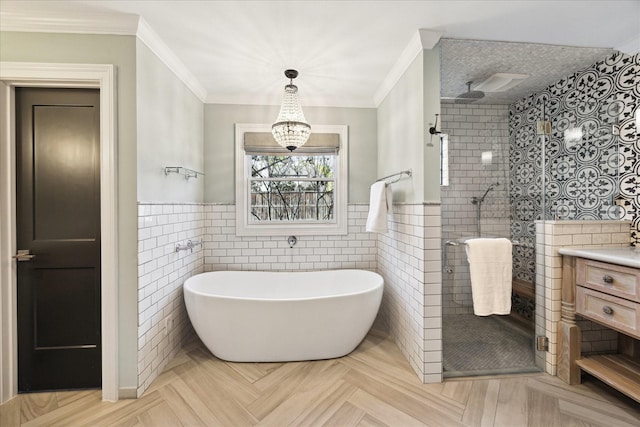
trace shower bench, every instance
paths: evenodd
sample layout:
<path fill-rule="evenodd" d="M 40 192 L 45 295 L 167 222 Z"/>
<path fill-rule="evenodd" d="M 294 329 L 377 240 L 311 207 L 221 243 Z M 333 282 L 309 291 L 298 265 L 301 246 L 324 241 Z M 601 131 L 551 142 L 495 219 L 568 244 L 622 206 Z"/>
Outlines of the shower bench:
<path fill-rule="evenodd" d="M 640 248 L 568 249 L 564 248 L 559 250 L 563 257 L 561 319 L 558 331 L 558 355 L 557 376 L 570 385 L 580 384 L 581 369 L 590 374 L 639 402 L 640 402 Z M 618 332 L 618 352 L 614 354 L 601 354 L 581 357 L 581 332 L 576 322 L 576 314 Z"/>

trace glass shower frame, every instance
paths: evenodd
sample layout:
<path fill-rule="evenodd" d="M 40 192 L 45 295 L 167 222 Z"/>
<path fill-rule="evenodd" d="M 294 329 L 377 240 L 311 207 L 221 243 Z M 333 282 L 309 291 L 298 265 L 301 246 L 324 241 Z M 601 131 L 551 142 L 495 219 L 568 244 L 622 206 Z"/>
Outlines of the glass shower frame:
<path fill-rule="evenodd" d="M 478 132 L 480 137 L 476 137 L 465 131 L 465 135 L 456 134 L 455 128 L 448 134 L 451 182 L 449 186 L 442 187 L 443 232 L 442 236 L 443 264 L 443 329 L 449 315 L 472 313 L 469 271 L 464 246 L 461 242 L 467 237 L 504 237 L 514 240 L 511 219 L 511 177 L 509 115 L 508 106 L 500 106 L 503 115 L 484 119 L 484 128 Z M 533 286 L 535 293 L 535 301 L 531 301 L 530 305 L 536 304 L 536 314 L 532 313 L 534 325 L 531 329 L 528 344 L 533 352 L 535 361 L 535 371 L 543 371 L 545 366 L 545 353 L 535 350 L 536 336 L 544 327 L 545 304 L 544 286 Z M 447 112 L 447 105 L 464 117 L 472 117 L 473 113 L 463 114 L 467 109 L 492 108 L 496 106 L 462 106 L 443 103 L 443 132 L 451 130 L 459 120 Z M 534 284 L 536 257 L 535 230 L 532 240 L 517 243 L 513 251 L 529 249 L 530 254 L 526 266 L 530 272 L 530 281 Z M 508 373 L 501 369 L 477 372 L 465 372 L 465 376 Z M 447 339 L 443 335 L 443 359 L 447 358 Z M 463 171 L 456 162 L 456 156 L 465 157 Z M 531 367 L 520 370 L 512 370 L 508 372 L 532 372 Z M 444 377 L 459 376 L 445 369 Z"/>

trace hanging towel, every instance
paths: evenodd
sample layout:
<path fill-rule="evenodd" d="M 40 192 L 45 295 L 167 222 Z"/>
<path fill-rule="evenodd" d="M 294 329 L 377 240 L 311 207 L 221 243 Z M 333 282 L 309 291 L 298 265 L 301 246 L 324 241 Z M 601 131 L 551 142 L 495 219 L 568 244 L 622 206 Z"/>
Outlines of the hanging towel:
<path fill-rule="evenodd" d="M 474 314 L 480 316 L 487 316 L 493 314 L 505 315 L 511 312 L 512 272 L 512 242 L 505 238 L 478 238 L 466 240 L 466 250 L 470 271 Z"/>
<path fill-rule="evenodd" d="M 370 205 L 366 225 L 366 232 L 386 233 L 388 231 L 387 220 L 387 214 L 392 211 L 392 189 L 383 181 L 373 183 L 370 190 Z"/>

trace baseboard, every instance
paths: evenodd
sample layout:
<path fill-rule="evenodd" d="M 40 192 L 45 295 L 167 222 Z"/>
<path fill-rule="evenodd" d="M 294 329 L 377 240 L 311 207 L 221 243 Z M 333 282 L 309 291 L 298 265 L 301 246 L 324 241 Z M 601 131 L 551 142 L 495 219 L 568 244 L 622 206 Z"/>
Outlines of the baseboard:
<path fill-rule="evenodd" d="M 118 395 L 119 399 L 137 399 L 137 388 L 135 387 L 120 387 L 118 391 Z"/>

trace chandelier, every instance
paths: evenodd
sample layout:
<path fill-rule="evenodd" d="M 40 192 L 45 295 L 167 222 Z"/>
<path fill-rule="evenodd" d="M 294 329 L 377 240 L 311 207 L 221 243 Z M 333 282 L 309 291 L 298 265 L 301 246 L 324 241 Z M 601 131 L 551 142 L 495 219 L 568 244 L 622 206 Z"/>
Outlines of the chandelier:
<path fill-rule="evenodd" d="M 285 76 L 290 79 L 290 83 L 285 86 L 281 108 L 275 123 L 272 126 L 272 134 L 278 144 L 283 147 L 291 151 L 305 144 L 310 136 L 310 126 L 307 122 L 302 111 L 298 95 L 298 90 L 297 86 L 293 85 L 292 80 L 298 76 L 298 70 L 285 70 Z"/>

